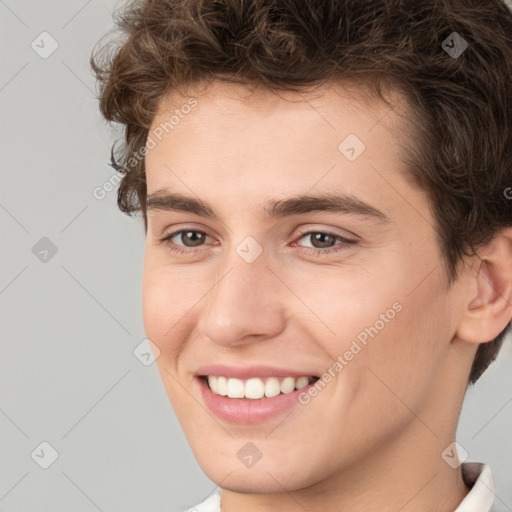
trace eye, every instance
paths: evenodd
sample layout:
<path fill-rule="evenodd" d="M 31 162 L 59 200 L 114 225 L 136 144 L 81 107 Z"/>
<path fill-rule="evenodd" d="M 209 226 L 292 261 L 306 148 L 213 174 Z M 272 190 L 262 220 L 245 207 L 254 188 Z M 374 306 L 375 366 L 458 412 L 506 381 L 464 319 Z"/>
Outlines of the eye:
<path fill-rule="evenodd" d="M 181 253 L 195 252 L 193 248 L 203 245 L 203 243 L 208 236 L 206 232 L 194 229 L 183 229 L 167 235 L 163 238 L 159 240 L 162 243 L 171 251 Z M 175 242 L 181 241 L 183 245 Z"/>
<path fill-rule="evenodd" d="M 305 248 L 304 253 L 312 255 L 324 255 L 336 253 L 340 251 L 348 249 L 350 245 L 355 245 L 358 241 L 349 239 L 335 233 L 320 231 L 307 231 L 309 232 L 302 233 L 298 240 L 310 238 L 311 246 L 309 247 L 293 242 L 295 244 Z M 340 243 L 336 243 L 337 240 Z"/>
<path fill-rule="evenodd" d="M 332 254 L 348 249 L 350 245 L 356 245 L 358 241 L 349 239 L 335 233 L 322 231 L 310 231 L 301 233 L 300 237 L 290 245 L 301 247 L 303 252 L 308 255 L 319 256 Z M 185 228 L 169 234 L 159 240 L 160 243 L 164 244 L 169 251 L 184 254 L 198 252 L 196 248 L 202 246 L 209 236 L 206 232 L 195 229 Z M 308 237 L 312 245 L 309 247 L 298 243 L 297 240 L 307 239 Z"/>

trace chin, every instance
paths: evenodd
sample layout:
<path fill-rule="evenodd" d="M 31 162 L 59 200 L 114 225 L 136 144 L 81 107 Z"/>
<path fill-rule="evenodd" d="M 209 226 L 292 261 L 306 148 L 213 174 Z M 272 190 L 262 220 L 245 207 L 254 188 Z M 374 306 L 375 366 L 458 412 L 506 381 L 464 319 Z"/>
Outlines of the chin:
<path fill-rule="evenodd" d="M 219 464 L 220 457 L 206 461 L 198 460 L 199 465 L 206 476 L 217 485 L 223 489 L 233 492 L 248 494 L 277 493 L 282 493 L 284 488 L 288 491 L 296 491 L 310 486 L 316 483 L 319 475 L 314 475 L 312 470 L 301 473 L 296 472 L 297 465 L 303 464 L 303 461 L 296 464 L 290 461 L 285 465 L 276 461 L 268 461 L 264 464 L 262 459 L 254 466 L 249 469 L 237 460 L 231 464 Z"/>

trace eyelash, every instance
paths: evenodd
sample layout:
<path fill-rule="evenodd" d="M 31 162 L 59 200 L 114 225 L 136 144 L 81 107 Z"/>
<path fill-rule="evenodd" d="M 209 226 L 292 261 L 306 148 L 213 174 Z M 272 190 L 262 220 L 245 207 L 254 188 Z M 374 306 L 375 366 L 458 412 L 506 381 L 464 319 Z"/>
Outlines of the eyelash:
<path fill-rule="evenodd" d="M 293 242 L 294 244 L 299 240 L 308 235 L 319 234 L 330 236 L 341 242 L 327 249 L 320 249 L 308 247 L 303 247 L 303 252 L 308 255 L 317 256 L 322 256 L 329 255 L 340 252 L 347 249 L 349 245 L 356 245 L 357 241 L 345 238 L 335 233 L 327 231 L 319 231 L 311 230 L 300 233 L 299 237 Z M 180 234 L 186 232 L 196 232 L 208 236 L 208 234 L 203 231 L 185 228 L 174 232 L 160 239 L 159 242 L 165 245 L 169 251 L 181 254 L 187 254 L 196 252 L 194 248 L 183 249 L 182 247 L 170 242 L 171 239 Z"/>

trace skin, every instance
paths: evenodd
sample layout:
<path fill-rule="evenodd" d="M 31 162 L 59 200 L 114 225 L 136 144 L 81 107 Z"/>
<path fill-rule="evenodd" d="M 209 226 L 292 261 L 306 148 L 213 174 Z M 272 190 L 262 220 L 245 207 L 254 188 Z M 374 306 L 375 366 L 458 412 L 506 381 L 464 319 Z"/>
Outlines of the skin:
<path fill-rule="evenodd" d="M 509 231 L 476 257 L 465 260 L 459 279 L 449 287 L 426 194 L 408 183 L 400 156 L 407 110 L 398 93 L 393 96 L 396 109 L 363 95 L 361 86 L 324 85 L 315 93 L 274 93 L 215 81 L 208 87 L 197 84 L 188 91 L 199 102 L 146 156 L 148 196 L 163 189 L 208 201 L 219 220 L 179 211 L 149 209 L 143 281 L 143 317 L 146 334 L 161 352 L 156 362 L 171 403 L 196 458 L 205 474 L 220 486 L 223 511 L 395 511 L 453 511 L 467 494 L 459 468 L 452 469 L 440 455 L 453 442 L 470 367 L 479 344 L 497 335 L 511 318 L 510 297 L 511 237 Z M 270 420 L 256 425 L 237 425 L 214 418 L 206 408 L 194 380 L 194 372 L 203 364 L 222 363 L 233 366 L 274 365 L 321 375 L 349 349 L 352 341 L 398 301 L 403 309 L 306 405 L 299 404 Z M 386 224 L 362 215 L 332 212 L 312 212 L 279 219 L 265 219 L 263 207 L 268 200 L 323 191 L 350 194 L 382 211 L 390 219 Z M 166 121 L 189 97 L 175 93 L 162 99 L 152 128 Z M 350 132 L 363 141 L 367 149 L 352 163 L 337 148 Z M 318 246 L 307 232 L 330 231 L 356 241 L 337 252 L 325 252 L 340 247 L 337 238 Z M 248 265 L 235 249 L 249 235 L 264 249 L 261 255 Z M 262 452 L 261 460 L 248 469 L 236 455 L 249 440 Z M 166 246 L 160 239 L 179 230 L 197 230 L 208 235 L 200 246 L 177 234 Z M 192 251 L 185 255 L 170 251 L 172 245 Z M 308 254 L 313 246 L 326 254 Z"/>

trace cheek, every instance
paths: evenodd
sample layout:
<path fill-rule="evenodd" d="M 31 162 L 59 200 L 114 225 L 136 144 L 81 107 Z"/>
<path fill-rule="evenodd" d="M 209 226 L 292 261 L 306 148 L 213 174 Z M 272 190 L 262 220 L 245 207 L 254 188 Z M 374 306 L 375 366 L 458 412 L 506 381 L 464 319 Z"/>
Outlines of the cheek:
<path fill-rule="evenodd" d="M 297 272 L 293 275 L 286 276 L 286 279 L 294 284 L 294 289 L 299 290 L 300 303 L 292 296 L 289 306 L 293 306 L 297 314 L 296 321 L 300 323 L 301 337 L 320 345 L 333 361 L 352 348 L 352 353 L 347 354 L 350 361 L 365 359 L 364 348 L 369 346 L 371 340 L 383 337 L 391 324 L 395 323 L 402 315 L 400 301 L 402 295 L 400 282 L 387 283 L 374 274 L 365 273 L 356 268 L 337 268 L 329 269 L 321 268 L 316 272 Z M 353 341 L 360 345 L 359 350 Z"/>
<path fill-rule="evenodd" d="M 410 288 L 405 288 L 400 295 L 396 296 L 401 308 L 388 323 L 373 324 L 373 329 L 364 329 L 368 335 L 363 364 L 365 368 L 367 387 L 369 391 L 367 398 L 379 396 L 377 407 L 383 408 L 389 407 L 401 409 L 398 398 L 418 412 L 425 403 L 435 384 L 437 372 L 441 371 L 443 361 L 450 346 L 450 342 L 453 334 L 449 311 L 449 302 L 447 292 L 440 283 L 437 276 L 433 276 L 431 281 L 427 280 L 411 293 Z"/>
<path fill-rule="evenodd" d="M 199 289 L 200 285 L 194 277 L 188 270 L 177 267 L 172 267 L 161 262 L 157 256 L 151 254 L 147 250 L 142 279 L 142 305 L 143 321 L 146 334 L 150 339 L 154 340 L 162 351 L 167 350 L 173 339 L 180 339 L 178 334 L 186 323 L 184 320 L 187 314 L 193 313 L 192 309 L 201 291 Z"/>
<path fill-rule="evenodd" d="M 414 418 L 410 410 L 420 413 L 427 402 L 451 339 L 450 320 L 446 318 L 449 302 L 446 292 L 435 277 L 411 293 L 407 278 L 391 291 L 384 286 L 380 289 L 375 282 L 373 288 L 366 288 L 360 275 L 358 282 L 340 292 L 334 283 L 324 288 L 331 300 L 321 298 L 322 294 L 304 295 L 305 300 L 315 298 L 318 315 L 336 332 L 328 337 L 317 336 L 312 338 L 319 341 L 333 362 L 330 369 L 337 376 L 320 394 L 323 398 L 310 401 L 316 417 L 328 431 L 327 437 L 332 440 L 330 450 L 335 445 L 341 460 L 371 445 L 378 446 L 386 436 L 401 429 Z M 320 407 L 326 400 L 332 404 L 331 408 Z M 334 361 L 340 357 L 342 362 L 335 368 Z"/>
<path fill-rule="evenodd" d="M 143 323 L 147 337 L 156 343 L 162 351 L 163 348 L 161 342 L 165 332 L 170 326 L 167 320 L 170 309 L 170 295 L 164 293 L 162 283 L 157 277 L 156 272 L 150 273 L 145 268 L 142 283 L 142 303 Z M 168 310 L 166 315 L 165 309 Z"/>
<path fill-rule="evenodd" d="M 195 302 L 192 298 L 196 294 L 190 287 L 186 288 L 188 278 L 179 273 L 179 269 L 171 269 L 163 264 L 157 262 L 150 254 L 145 258 L 142 280 L 142 308 L 144 329 L 147 337 L 159 347 L 160 355 L 155 361 L 173 409 L 179 413 L 178 417 L 187 421 L 190 398 L 177 383 L 178 371 L 178 365 L 185 347 L 184 343 L 189 334 L 186 317 Z"/>
<path fill-rule="evenodd" d="M 330 371 L 340 375 L 344 386 L 361 388 L 364 404 L 374 403 L 378 409 L 382 401 L 380 397 L 389 395 L 389 401 L 397 401 L 385 384 L 405 398 L 417 403 L 427 395 L 429 387 L 449 347 L 452 334 L 451 328 L 449 296 L 442 282 L 440 270 L 429 275 L 432 265 L 430 260 L 424 262 L 417 259 L 396 257 L 393 261 L 384 261 L 382 265 L 370 274 L 355 270 L 351 272 L 334 272 L 331 279 L 325 279 L 325 273 L 316 279 L 311 274 L 307 276 L 297 276 L 295 283 L 301 291 L 301 298 L 311 311 L 301 319 L 301 329 L 306 332 L 305 337 L 318 343 L 333 363 L 341 358 L 341 364 Z M 422 281 L 421 276 L 429 276 Z"/>

